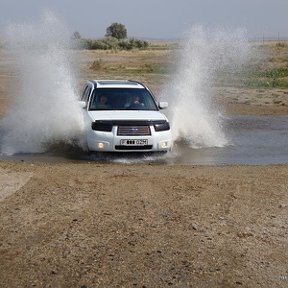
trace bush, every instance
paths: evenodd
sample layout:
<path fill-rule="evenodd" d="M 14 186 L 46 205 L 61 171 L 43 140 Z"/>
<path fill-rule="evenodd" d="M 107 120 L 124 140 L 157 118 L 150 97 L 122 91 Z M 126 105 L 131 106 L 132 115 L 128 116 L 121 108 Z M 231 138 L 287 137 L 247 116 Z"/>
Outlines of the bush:
<path fill-rule="evenodd" d="M 113 37 L 106 37 L 100 40 L 101 41 L 106 44 L 109 48 L 107 49 L 117 49 L 119 46 L 119 40 Z"/>
<path fill-rule="evenodd" d="M 140 40 L 132 38 L 128 40 L 119 40 L 116 38 L 109 36 L 104 38 L 96 40 L 88 39 L 74 39 L 72 43 L 72 47 L 76 49 L 100 50 L 117 49 L 125 50 L 138 49 L 144 49 L 148 48 L 149 45 L 147 41 Z"/>
<path fill-rule="evenodd" d="M 72 39 L 71 43 L 71 47 L 74 49 L 91 49 L 92 44 L 92 40 L 86 39 Z"/>
<path fill-rule="evenodd" d="M 90 40 L 88 48 L 90 50 L 95 50 L 99 49 L 102 50 L 106 50 L 110 48 L 109 45 L 101 40 Z"/>
<path fill-rule="evenodd" d="M 130 41 L 133 48 L 139 48 L 139 49 L 143 48 L 147 48 L 148 46 L 148 42 L 146 41 L 144 41 L 132 38 Z"/>
<path fill-rule="evenodd" d="M 126 41 L 122 40 L 124 41 L 119 41 L 118 45 L 120 49 L 127 50 L 131 50 L 133 48 L 130 42 L 128 41 Z"/>

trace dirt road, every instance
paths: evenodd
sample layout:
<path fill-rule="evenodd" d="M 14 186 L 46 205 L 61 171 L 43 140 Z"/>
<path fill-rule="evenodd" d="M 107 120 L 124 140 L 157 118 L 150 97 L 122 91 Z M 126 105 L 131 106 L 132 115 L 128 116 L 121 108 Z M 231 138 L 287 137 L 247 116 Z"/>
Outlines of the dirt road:
<path fill-rule="evenodd" d="M 50 164 L 1 161 L 0 228 L 0 287 L 173 287 L 288 287 L 288 246 L 287 239 L 288 207 L 287 180 L 288 166 L 187 166 L 150 164 L 117 164 L 81 163 L 77 162 Z"/>

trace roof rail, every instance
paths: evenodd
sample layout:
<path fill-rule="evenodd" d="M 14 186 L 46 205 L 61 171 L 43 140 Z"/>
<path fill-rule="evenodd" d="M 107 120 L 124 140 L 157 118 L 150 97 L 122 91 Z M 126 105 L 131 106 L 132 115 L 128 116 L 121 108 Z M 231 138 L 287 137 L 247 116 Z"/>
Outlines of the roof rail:
<path fill-rule="evenodd" d="M 87 80 L 92 83 L 93 83 L 94 87 L 97 88 L 97 81 L 95 80 Z"/>
<path fill-rule="evenodd" d="M 136 83 L 144 87 L 145 88 L 147 87 L 142 83 L 136 80 L 132 80 L 130 79 L 127 81 Z"/>

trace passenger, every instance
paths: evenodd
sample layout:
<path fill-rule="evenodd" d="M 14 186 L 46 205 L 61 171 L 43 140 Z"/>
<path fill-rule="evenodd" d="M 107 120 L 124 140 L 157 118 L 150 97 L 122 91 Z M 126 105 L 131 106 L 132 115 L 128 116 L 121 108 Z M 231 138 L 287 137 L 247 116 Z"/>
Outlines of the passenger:
<path fill-rule="evenodd" d="M 141 102 L 140 97 L 139 95 L 133 95 L 132 100 L 132 102 L 129 106 L 129 108 L 135 109 L 136 108 L 142 108 L 144 107 L 144 103 Z"/>
<path fill-rule="evenodd" d="M 97 109 L 103 110 L 107 109 L 111 109 L 111 105 L 107 104 L 107 100 L 108 100 L 106 96 L 105 95 L 101 95 L 100 98 L 98 95 L 98 100 L 99 98 L 97 105 Z"/>

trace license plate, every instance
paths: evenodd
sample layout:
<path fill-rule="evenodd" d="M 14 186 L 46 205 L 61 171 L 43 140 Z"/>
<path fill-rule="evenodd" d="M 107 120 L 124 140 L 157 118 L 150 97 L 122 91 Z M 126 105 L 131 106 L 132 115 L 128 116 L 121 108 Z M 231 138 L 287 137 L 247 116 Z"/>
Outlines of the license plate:
<path fill-rule="evenodd" d="M 125 146 L 141 146 L 148 145 L 148 140 L 146 139 L 124 139 L 120 140 L 120 145 Z"/>

